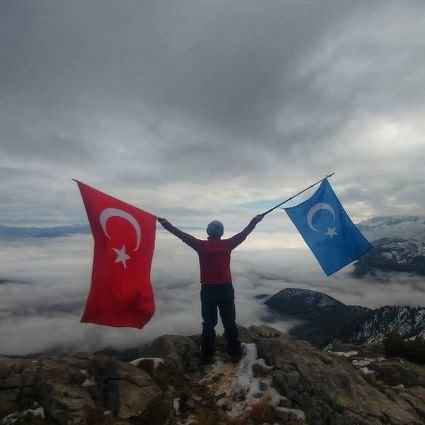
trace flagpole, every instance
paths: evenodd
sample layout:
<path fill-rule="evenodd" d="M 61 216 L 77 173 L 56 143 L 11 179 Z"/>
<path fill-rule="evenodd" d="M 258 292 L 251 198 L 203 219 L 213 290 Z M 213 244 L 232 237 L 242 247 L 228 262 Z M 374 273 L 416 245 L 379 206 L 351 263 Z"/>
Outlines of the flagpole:
<path fill-rule="evenodd" d="M 336 173 L 335 172 L 326 176 L 320 180 L 314 183 L 308 187 L 294 195 L 282 202 L 263 213 L 259 215 L 263 216 L 263 217 L 279 207 L 285 203 L 291 200 L 297 196 L 311 188 L 320 183 L 324 180 L 334 175 Z"/>

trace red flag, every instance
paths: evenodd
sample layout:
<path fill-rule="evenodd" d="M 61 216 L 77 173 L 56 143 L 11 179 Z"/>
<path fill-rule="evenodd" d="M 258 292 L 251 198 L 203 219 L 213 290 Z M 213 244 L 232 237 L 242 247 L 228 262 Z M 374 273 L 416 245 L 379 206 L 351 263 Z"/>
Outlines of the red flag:
<path fill-rule="evenodd" d="M 155 308 L 150 276 L 151 266 L 155 242 L 156 222 L 155 216 L 101 192 L 81 182 L 77 182 L 83 199 L 94 239 L 94 254 L 91 287 L 81 322 L 92 323 L 109 326 L 142 328 L 154 314 Z"/>

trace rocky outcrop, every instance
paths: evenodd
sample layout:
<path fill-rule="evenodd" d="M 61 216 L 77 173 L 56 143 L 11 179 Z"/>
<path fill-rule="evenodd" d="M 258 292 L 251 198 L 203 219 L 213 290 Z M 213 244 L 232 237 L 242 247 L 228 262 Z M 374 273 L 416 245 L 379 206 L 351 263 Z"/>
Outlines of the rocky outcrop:
<path fill-rule="evenodd" d="M 42 407 L 42 413 L 36 417 L 46 416 L 48 423 L 68 425 L 89 425 L 107 420 L 111 424 L 127 424 L 126 419 L 139 416 L 147 412 L 150 406 L 162 392 L 147 373 L 129 364 L 116 361 L 112 358 L 104 356 L 77 355 L 72 357 L 50 358 L 31 360 L 0 358 L 0 418 L 5 416 L 2 423 L 10 422 L 7 416 L 17 411 L 29 411 L 35 402 Z"/>
<path fill-rule="evenodd" d="M 376 347 L 339 346 L 333 348 L 334 352 L 323 351 L 265 325 L 241 329 L 245 353 L 240 363 L 232 364 L 224 351 L 226 342 L 218 336 L 218 351 L 212 364 L 201 365 L 197 338 L 171 335 L 156 338 L 143 352 L 143 358 L 126 363 L 104 355 L 79 354 L 68 357 L 25 359 L 0 358 L 0 425 L 30 424 L 41 425 L 210 425 L 409 425 L 425 424 L 425 368 L 397 358 L 385 359 Z"/>
<path fill-rule="evenodd" d="M 153 340 L 143 351 L 143 356 L 148 357 L 158 357 L 164 359 L 166 365 L 173 371 L 178 371 L 191 370 L 195 369 L 199 366 L 200 356 L 199 348 L 192 338 L 184 336 L 164 335 Z"/>
<path fill-rule="evenodd" d="M 257 335 L 255 339 L 259 355 L 265 359 L 266 363 L 275 365 L 272 374 L 276 388 L 284 395 L 305 412 L 308 423 L 316 425 L 334 424 L 355 425 L 378 425 L 382 424 L 401 425 L 419 425 L 424 423 L 425 419 L 423 412 L 425 401 L 422 385 L 418 385 L 419 381 L 404 382 L 407 386 L 396 380 L 389 386 L 377 376 L 377 380 L 367 379 L 360 369 L 356 368 L 346 356 L 340 356 L 314 349 L 308 343 L 296 340 L 286 334 L 278 334 L 272 329 L 265 326 L 251 328 L 252 332 Z M 423 368 L 408 364 L 415 372 L 425 376 Z M 382 370 L 386 362 L 381 360 L 376 370 Z M 272 330 L 275 334 L 270 337 Z"/>

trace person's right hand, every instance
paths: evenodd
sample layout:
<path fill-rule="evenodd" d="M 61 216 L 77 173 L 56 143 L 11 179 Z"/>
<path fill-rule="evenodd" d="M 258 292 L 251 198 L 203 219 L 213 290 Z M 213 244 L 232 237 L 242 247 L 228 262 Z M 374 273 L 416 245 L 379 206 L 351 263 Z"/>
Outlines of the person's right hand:
<path fill-rule="evenodd" d="M 252 222 L 254 222 L 256 224 L 260 222 L 260 220 L 261 222 L 264 216 L 261 214 L 259 214 L 255 216 L 252 220 Z"/>

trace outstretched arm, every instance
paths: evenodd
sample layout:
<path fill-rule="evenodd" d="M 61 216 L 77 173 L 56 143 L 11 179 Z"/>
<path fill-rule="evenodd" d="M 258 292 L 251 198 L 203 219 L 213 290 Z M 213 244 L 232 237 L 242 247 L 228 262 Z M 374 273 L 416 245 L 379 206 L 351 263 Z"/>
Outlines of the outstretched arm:
<path fill-rule="evenodd" d="M 231 241 L 231 249 L 233 249 L 244 241 L 248 235 L 252 232 L 258 223 L 262 220 L 264 216 L 260 214 L 251 219 L 251 220 L 247 226 L 239 233 L 230 238 L 229 241 Z"/>
<path fill-rule="evenodd" d="M 173 234 L 180 239 L 185 243 L 194 249 L 197 250 L 199 246 L 201 241 L 193 236 L 189 234 L 182 231 L 171 224 L 167 219 L 158 217 L 157 219 L 160 224 L 168 231 Z"/>

